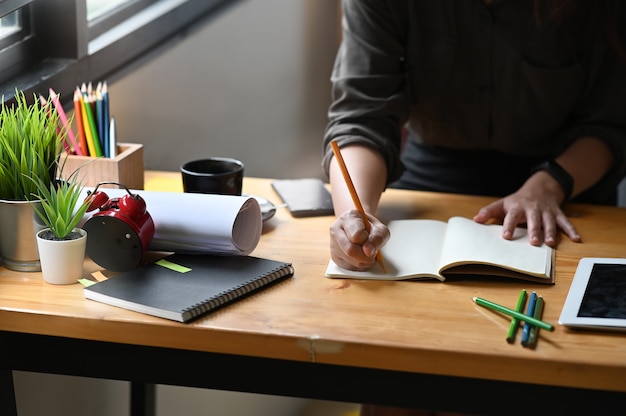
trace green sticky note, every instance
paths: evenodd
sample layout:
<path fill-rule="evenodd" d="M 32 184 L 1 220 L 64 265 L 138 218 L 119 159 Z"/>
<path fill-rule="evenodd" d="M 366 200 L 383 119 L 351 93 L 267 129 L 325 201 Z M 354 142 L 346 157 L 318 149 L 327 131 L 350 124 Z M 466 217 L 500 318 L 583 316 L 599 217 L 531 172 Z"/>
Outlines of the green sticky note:
<path fill-rule="evenodd" d="M 79 279 L 78 278 L 78 282 L 82 284 L 85 287 L 91 286 L 92 285 L 96 283 L 98 283 L 91 280 L 83 278 Z"/>
<path fill-rule="evenodd" d="M 192 269 L 169 261 L 164 259 L 163 259 L 156 261 L 156 264 L 180 273 L 186 273 L 192 270 Z"/>

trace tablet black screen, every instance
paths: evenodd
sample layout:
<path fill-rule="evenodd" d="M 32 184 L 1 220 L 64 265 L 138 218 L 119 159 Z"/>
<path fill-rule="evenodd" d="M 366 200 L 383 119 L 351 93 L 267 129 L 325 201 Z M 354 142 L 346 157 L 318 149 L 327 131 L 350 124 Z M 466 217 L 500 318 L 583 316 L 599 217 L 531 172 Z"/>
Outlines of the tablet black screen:
<path fill-rule="evenodd" d="M 626 265 L 618 264 L 594 264 L 578 314 L 579 317 L 609 318 L 626 319 Z"/>

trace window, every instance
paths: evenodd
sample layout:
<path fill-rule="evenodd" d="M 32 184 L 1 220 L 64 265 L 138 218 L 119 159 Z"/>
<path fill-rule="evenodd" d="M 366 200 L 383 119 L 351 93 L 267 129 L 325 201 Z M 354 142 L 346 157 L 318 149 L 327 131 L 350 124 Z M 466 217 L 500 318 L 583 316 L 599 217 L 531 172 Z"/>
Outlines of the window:
<path fill-rule="evenodd" d="M 91 22 L 98 18 L 99 18 L 116 9 L 123 5 L 127 5 L 128 3 L 132 3 L 132 0 L 87 0 L 86 4 L 87 12 L 87 20 Z"/>
<path fill-rule="evenodd" d="M 14 76 L 25 68 L 29 63 L 32 63 L 36 48 L 32 40 L 31 31 L 30 12 L 29 1 L 2 1 L 0 4 L 0 80 Z M 32 48 L 29 54 L 28 48 Z M 10 97 L 14 94 L 10 92 Z"/>
<path fill-rule="evenodd" d="M 89 39 L 93 39 L 101 34 L 135 15 L 140 12 L 152 3 L 155 3 L 155 0 L 86 0 L 86 16 L 88 27 Z"/>
<path fill-rule="evenodd" d="M 83 82 L 109 80 L 126 67 L 176 37 L 183 31 L 215 15 L 226 6 L 233 4 L 238 0 L 0 0 L 0 95 L 5 99 L 12 98 L 16 89 L 23 91 L 29 96 L 36 94 L 47 95 L 47 90 L 52 87 L 60 94 L 64 104 L 68 104 L 76 86 Z"/>
<path fill-rule="evenodd" d="M 4 40 L 8 38 L 12 35 L 21 31 L 22 24 L 21 19 L 21 10 L 17 10 L 1 18 L 0 19 L 0 39 Z"/>

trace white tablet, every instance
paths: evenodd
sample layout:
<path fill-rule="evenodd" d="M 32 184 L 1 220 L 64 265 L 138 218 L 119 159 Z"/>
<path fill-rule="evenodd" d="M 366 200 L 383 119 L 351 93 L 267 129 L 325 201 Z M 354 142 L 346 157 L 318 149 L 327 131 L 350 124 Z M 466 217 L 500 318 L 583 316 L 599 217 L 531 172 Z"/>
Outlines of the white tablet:
<path fill-rule="evenodd" d="M 559 324 L 573 328 L 605 329 L 614 330 L 626 330 L 626 258 L 582 258 L 579 263 L 559 319 Z"/>

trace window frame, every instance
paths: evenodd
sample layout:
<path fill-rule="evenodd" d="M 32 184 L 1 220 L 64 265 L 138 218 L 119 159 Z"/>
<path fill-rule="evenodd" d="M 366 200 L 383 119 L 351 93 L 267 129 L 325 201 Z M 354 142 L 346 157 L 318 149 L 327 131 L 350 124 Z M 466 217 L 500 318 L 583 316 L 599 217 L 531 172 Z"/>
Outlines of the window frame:
<path fill-rule="evenodd" d="M 132 0 L 122 5 L 95 18 L 87 23 L 88 37 L 89 39 L 93 39 L 101 35 L 105 32 L 122 23 L 158 0 Z"/>
<path fill-rule="evenodd" d="M 19 11 L 20 13 L 19 17 L 21 26 L 17 31 L 1 38 L 0 39 L 0 50 L 3 50 L 8 47 L 18 42 L 25 37 L 30 33 L 30 27 L 29 8 L 24 8 L 13 11 L 15 12 Z M 3 18 L 7 16 L 6 15 L 1 17 Z M 14 12 L 8 13 L 10 14 Z"/>
<path fill-rule="evenodd" d="M 5 63 L 0 69 L 0 96 L 7 102 L 12 100 L 16 90 L 23 91 L 28 98 L 36 94 L 48 95 L 48 89 L 53 88 L 59 95 L 64 106 L 70 105 L 75 87 L 85 82 L 113 81 L 131 68 L 171 45 L 202 24 L 239 0 L 155 0 L 137 3 L 143 6 L 118 22 L 112 13 L 93 20 L 92 28 L 87 21 L 86 0 L 0 0 L 0 15 L 7 15 L 9 9 L 23 8 L 28 11 L 30 33 L 20 40 L 0 51 L 0 63 Z M 106 19 L 114 19 L 113 24 L 106 27 Z"/>

